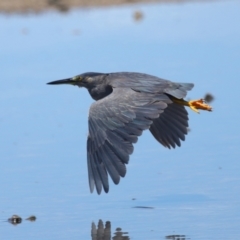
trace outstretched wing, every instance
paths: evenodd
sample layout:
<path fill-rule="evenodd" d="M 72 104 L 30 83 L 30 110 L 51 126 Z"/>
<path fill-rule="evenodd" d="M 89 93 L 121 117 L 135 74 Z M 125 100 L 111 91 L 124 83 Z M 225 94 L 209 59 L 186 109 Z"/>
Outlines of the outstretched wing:
<path fill-rule="evenodd" d="M 133 151 L 133 143 L 136 143 L 143 130 L 149 129 L 154 119 L 159 118 L 159 116 L 171 101 L 166 94 L 156 94 L 137 92 L 128 88 L 113 88 L 113 92 L 106 97 L 93 103 L 90 109 L 89 116 L 89 134 L 87 142 L 87 155 L 89 182 L 91 192 L 93 192 L 95 185 L 98 194 L 100 194 L 103 186 L 105 192 L 109 191 L 108 174 L 109 174 L 116 185 L 120 182 L 120 177 L 124 177 L 126 173 L 126 165 L 129 160 L 129 156 Z"/>
<path fill-rule="evenodd" d="M 172 146 L 174 149 L 176 145 L 181 146 L 180 138 L 183 142 L 185 139 L 185 135 L 187 134 L 188 120 L 188 113 L 184 106 L 174 103 L 173 103 L 168 105 L 168 106 L 164 111 L 159 117 L 159 118 L 153 120 L 153 122 L 149 130 L 158 142 L 159 142 L 164 146 L 169 148 L 169 150 Z"/>
<path fill-rule="evenodd" d="M 114 87 L 121 87 L 130 88 L 136 91 L 148 93 L 154 94 L 153 93 L 157 94 L 166 93 L 179 99 L 183 98 L 187 95 L 187 91 L 191 90 L 193 88 L 194 84 L 190 83 L 178 83 L 163 79 L 150 75 L 141 73 L 123 72 L 119 73 L 114 73 L 108 74 L 107 78 L 108 80 L 110 85 Z"/>

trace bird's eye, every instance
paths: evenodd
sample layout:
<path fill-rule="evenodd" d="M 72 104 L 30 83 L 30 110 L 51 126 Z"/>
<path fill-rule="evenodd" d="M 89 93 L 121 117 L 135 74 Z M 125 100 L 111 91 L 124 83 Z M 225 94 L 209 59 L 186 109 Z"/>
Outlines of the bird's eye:
<path fill-rule="evenodd" d="M 81 81 L 83 78 L 80 76 L 76 76 L 71 79 L 74 81 Z"/>

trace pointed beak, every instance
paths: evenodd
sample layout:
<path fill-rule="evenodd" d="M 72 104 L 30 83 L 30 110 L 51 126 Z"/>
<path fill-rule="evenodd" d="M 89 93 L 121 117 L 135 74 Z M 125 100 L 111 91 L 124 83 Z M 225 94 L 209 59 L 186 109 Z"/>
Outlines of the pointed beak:
<path fill-rule="evenodd" d="M 72 80 L 72 78 L 68 78 L 66 79 L 58 80 L 50 82 L 49 82 L 46 84 L 53 85 L 68 84 L 72 85 L 76 85 L 76 81 Z"/>

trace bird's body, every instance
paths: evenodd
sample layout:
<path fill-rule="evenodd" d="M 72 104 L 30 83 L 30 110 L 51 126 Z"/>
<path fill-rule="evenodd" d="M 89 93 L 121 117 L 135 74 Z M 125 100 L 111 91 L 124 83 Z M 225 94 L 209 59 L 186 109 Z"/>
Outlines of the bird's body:
<path fill-rule="evenodd" d="M 87 153 L 89 184 L 91 192 L 96 188 L 99 195 L 103 187 L 106 193 L 109 189 L 108 176 L 109 174 L 115 184 L 119 183 L 120 177 L 124 177 L 126 173 L 126 165 L 129 160 L 129 156 L 133 151 L 133 145 L 144 130 L 149 129 L 157 141 L 169 148 L 181 145 L 180 140 L 184 141 L 187 133 L 188 121 L 188 114 L 184 106 L 189 106 L 195 111 L 201 109 L 211 111 L 211 107 L 207 105 L 201 100 L 187 102 L 183 100 L 189 90 L 193 89 L 193 84 L 189 83 L 176 83 L 153 76 L 140 73 L 121 72 L 108 74 L 98 73 L 86 73 L 67 79 L 51 82 L 48 84 L 69 84 L 87 88 L 91 96 L 95 101 L 90 108 L 89 115 L 89 133 L 87 143 Z"/>

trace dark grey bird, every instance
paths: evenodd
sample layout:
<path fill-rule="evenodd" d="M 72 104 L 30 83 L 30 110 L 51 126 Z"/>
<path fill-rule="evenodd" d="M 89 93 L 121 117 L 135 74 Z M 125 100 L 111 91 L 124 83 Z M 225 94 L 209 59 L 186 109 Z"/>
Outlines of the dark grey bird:
<path fill-rule="evenodd" d="M 194 85 L 191 83 L 176 83 L 146 74 L 129 72 L 106 73 L 100 73 L 88 72 L 69 78 L 47 83 L 52 85 L 63 84 L 68 84 L 80 87 L 85 87 L 91 96 L 96 101 L 91 105 L 88 118 L 89 128 L 89 133 L 87 141 L 87 158 L 89 186 L 92 193 L 95 186 L 98 194 L 100 194 L 103 188 L 106 194 L 109 190 L 108 174 L 116 185 L 120 182 L 120 177 L 124 177 L 126 173 L 126 165 L 129 161 L 129 157 L 133 152 L 134 149 L 133 144 L 137 142 L 138 138 L 144 130 L 149 129 L 155 139 L 165 147 L 169 148 L 174 148 L 181 145 L 181 141 L 185 141 L 185 136 L 188 131 L 188 114 L 184 106 L 188 106 L 197 113 L 199 109 L 211 111 L 211 107 L 205 103 L 203 99 L 188 101 L 183 100 L 188 91 L 192 89 Z"/>

